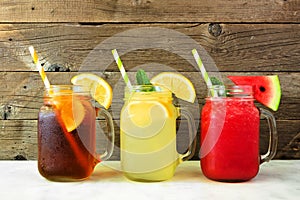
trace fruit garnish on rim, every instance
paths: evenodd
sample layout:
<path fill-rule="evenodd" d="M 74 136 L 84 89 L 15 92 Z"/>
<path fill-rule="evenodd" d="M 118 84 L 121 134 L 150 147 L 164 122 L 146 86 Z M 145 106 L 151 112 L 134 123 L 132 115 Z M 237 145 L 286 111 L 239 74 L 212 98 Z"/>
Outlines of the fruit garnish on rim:
<path fill-rule="evenodd" d="M 193 85 L 191 81 L 184 76 L 178 73 L 170 72 L 162 72 L 151 79 L 150 82 L 154 85 L 162 86 L 166 88 L 172 92 L 176 97 L 189 102 L 192 103 L 194 102 L 196 97 L 196 93 Z"/>
<path fill-rule="evenodd" d="M 236 85 L 249 85 L 253 86 L 254 98 L 259 102 L 271 109 L 275 111 L 277 111 L 280 103 L 281 95 L 281 90 L 280 83 L 279 79 L 277 75 L 273 75 L 269 76 L 228 76 L 229 79 L 233 81 Z"/>
<path fill-rule="evenodd" d="M 103 79 L 100 77 L 94 74 L 90 73 L 83 73 L 73 77 L 71 80 L 72 84 L 77 85 L 82 85 L 88 87 L 90 91 L 92 97 L 102 106 L 107 109 L 109 108 L 112 102 L 112 99 L 113 95 L 111 86 Z"/>

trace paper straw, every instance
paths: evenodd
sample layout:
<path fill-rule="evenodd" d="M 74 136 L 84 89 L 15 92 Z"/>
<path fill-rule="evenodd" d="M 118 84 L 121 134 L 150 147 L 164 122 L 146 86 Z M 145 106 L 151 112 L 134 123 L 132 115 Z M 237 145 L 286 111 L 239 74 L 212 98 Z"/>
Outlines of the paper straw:
<path fill-rule="evenodd" d="M 30 45 L 29 50 L 34 62 L 38 69 L 39 73 L 46 88 L 50 88 L 50 83 L 48 79 L 44 70 L 39 61 L 38 56 L 33 46 L 31 46 Z"/>
<path fill-rule="evenodd" d="M 113 49 L 112 52 L 113 55 L 119 69 L 127 87 L 132 87 L 131 83 L 126 72 L 121 60 L 118 54 L 116 49 Z"/>
<path fill-rule="evenodd" d="M 208 75 L 207 71 L 206 71 L 201 59 L 200 58 L 200 57 L 196 49 L 193 49 L 192 52 L 193 55 L 200 70 L 203 78 L 204 78 L 204 80 L 209 90 L 211 88 L 212 84 L 212 83 Z M 217 95 L 213 90 L 212 92 L 211 90 L 212 96 L 216 97 Z"/>

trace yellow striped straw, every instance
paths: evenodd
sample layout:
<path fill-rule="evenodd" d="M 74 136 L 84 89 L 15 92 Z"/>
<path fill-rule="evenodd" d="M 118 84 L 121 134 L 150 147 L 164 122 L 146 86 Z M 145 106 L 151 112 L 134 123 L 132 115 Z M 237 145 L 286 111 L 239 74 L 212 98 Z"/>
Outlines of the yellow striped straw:
<path fill-rule="evenodd" d="M 29 50 L 34 62 L 38 69 L 39 73 L 46 88 L 50 88 L 50 83 L 43 68 L 40 63 L 39 58 L 38 60 L 38 56 L 33 46 L 31 46 L 30 45 Z"/>
<path fill-rule="evenodd" d="M 112 52 L 113 55 L 118 67 L 125 82 L 125 83 L 129 88 L 132 87 L 131 83 L 126 72 L 122 62 L 118 54 L 116 49 L 113 49 Z"/>
<path fill-rule="evenodd" d="M 193 55 L 200 70 L 203 78 L 204 78 L 204 80 L 209 90 L 211 88 L 212 84 L 212 83 L 205 68 L 199 55 L 196 49 L 193 49 L 192 52 Z M 211 89 L 212 96 L 216 97 L 218 95 L 212 90 Z"/>

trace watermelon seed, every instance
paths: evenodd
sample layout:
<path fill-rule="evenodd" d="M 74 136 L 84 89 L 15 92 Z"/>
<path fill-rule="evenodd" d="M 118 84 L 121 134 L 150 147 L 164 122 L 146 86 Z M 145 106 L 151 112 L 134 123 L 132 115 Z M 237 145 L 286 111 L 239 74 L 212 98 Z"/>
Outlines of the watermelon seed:
<path fill-rule="evenodd" d="M 265 87 L 261 86 L 260 85 L 259 89 L 261 92 L 265 92 L 266 91 Z"/>

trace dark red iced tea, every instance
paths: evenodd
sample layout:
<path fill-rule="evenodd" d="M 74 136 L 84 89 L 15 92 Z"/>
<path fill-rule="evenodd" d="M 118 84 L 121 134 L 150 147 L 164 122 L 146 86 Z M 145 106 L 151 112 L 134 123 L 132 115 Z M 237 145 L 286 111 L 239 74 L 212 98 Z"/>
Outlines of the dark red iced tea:
<path fill-rule="evenodd" d="M 49 98 L 50 97 L 45 98 L 45 103 L 39 112 L 38 121 L 38 168 L 41 175 L 50 180 L 61 181 L 79 180 L 87 178 L 92 172 L 95 165 L 98 161 L 95 157 L 95 110 L 87 97 L 82 96 L 75 96 L 73 93 Z M 76 117 L 75 115 L 83 115 L 80 120 L 75 129 L 71 131 L 67 126 L 66 119 L 70 113 Z M 76 110 L 77 108 L 72 108 L 75 104 L 69 108 L 65 105 L 70 105 L 70 101 L 76 101 L 78 107 L 78 101 L 83 108 L 79 114 Z M 73 111 L 69 113 L 63 113 L 63 110 L 69 112 L 71 108 Z"/>

